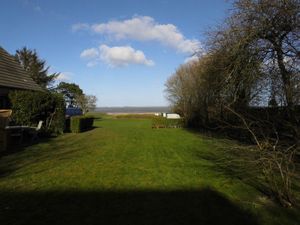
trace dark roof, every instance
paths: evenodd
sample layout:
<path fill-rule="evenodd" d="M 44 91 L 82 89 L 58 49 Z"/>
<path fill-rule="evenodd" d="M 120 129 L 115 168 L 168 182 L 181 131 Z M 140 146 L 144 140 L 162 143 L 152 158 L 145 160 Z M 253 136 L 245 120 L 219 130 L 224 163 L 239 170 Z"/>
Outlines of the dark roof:
<path fill-rule="evenodd" d="M 43 90 L 39 85 L 35 83 L 28 73 L 28 72 L 23 69 L 21 65 L 17 62 L 15 58 L 7 52 L 0 46 L 0 86 L 5 87 L 20 89 L 31 90 L 39 91 L 43 91 Z"/>

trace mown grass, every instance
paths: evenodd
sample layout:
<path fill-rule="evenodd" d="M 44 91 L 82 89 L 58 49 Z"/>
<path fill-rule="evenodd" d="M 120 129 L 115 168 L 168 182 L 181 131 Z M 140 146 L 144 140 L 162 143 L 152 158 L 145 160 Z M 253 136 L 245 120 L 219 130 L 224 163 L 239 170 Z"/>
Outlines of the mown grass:
<path fill-rule="evenodd" d="M 236 144 L 225 140 L 209 138 L 200 135 L 183 129 L 151 129 L 151 119 L 133 119 L 127 118 L 119 119 L 106 117 L 96 120 L 94 129 L 80 134 L 68 134 L 28 147 L 21 152 L 5 156 L 0 159 L 0 224 L 142 224 L 162 224 L 166 225 L 189 224 L 285 224 L 296 225 L 300 222 L 299 208 L 285 209 L 278 206 L 270 200 L 249 181 L 249 174 L 236 174 L 234 162 L 220 165 L 220 159 L 227 159 L 228 150 Z"/>

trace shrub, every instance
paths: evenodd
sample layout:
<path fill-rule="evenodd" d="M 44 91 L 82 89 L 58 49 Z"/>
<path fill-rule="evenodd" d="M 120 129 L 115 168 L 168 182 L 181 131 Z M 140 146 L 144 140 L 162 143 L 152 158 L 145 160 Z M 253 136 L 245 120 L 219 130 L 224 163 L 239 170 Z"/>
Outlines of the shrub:
<path fill-rule="evenodd" d="M 57 134 L 63 133 L 65 122 L 65 103 L 62 95 L 56 93 L 52 93 L 48 91 L 43 92 L 23 91 L 18 90 L 10 93 L 9 96 L 11 107 L 13 111 L 12 118 L 15 124 L 22 125 L 36 126 L 40 120 L 44 121 L 45 126 L 43 127 L 46 133 L 58 135 Z"/>
<path fill-rule="evenodd" d="M 58 134 L 62 134 L 65 128 L 65 101 L 61 94 L 56 93 L 52 93 L 53 101 L 54 99 L 55 108 L 53 116 L 52 121 L 49 128 L 52 132 L 53 133 Z"/>
<path fill-rule="evenodd" d="M 93 126 L 94 117 L 88 116 L 72 116 L 70 120 L 70 129 L 72 133 L 79 133 L 92 128 Z"/>
<path fill-rule="evenodd" d="M 183 118 L 177 119 L 168 119 L 164 117 L 158 116 L 154 118 L 153 117 L 152 124 L 152 128 L 178 128 L 183 127 L 184 123 L 184 122 Z"/>

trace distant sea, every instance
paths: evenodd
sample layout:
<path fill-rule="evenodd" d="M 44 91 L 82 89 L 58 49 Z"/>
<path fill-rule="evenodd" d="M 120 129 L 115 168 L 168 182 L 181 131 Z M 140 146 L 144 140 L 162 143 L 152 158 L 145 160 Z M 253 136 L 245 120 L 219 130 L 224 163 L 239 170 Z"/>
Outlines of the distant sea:
<path fill-rule="evenodd" d="M 97 107 L 94 112 L 111 113 L 115 114 L 122 113 L 134 113 L 138 114 L 143 113 L 147 113 L 166 112 L 170 112 L 170 108 L 168 107 L 159 107 L 153 106 L 155 107 Z"/>

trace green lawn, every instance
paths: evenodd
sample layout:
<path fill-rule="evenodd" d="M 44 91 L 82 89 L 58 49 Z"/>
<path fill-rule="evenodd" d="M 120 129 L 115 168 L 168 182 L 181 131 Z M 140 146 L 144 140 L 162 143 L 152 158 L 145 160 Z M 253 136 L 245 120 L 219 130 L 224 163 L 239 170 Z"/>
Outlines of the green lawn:
<path fill-rule="evenodd" d="M 183 129 L 151 129 L 151 119 L 125 119 L 106 118 L 95 122 L 96 128 L 80 134 L 68 134 L 28 147 L 22 151 L 0 158 L 0 224 L 6 225 L 11 224 L 74 224 L 135 225 L 222 224 L 230 225 L 241 224 L 276 224 L 280 225 L 287 224 L 293 225 L 300 224 L 299 208 L 285 209 L 278 206 L 255 188 L 246 176 L 236 175 L 225 168 L 220 167 L 217 158 L 224 158 L 227 153 L 225 149 L 235 144 L 224 140 L 208 138 Z"/>

